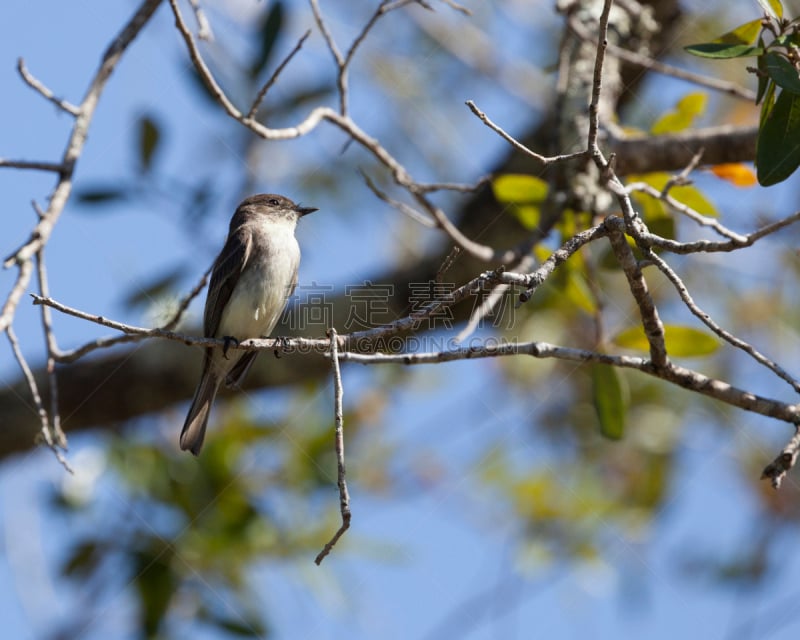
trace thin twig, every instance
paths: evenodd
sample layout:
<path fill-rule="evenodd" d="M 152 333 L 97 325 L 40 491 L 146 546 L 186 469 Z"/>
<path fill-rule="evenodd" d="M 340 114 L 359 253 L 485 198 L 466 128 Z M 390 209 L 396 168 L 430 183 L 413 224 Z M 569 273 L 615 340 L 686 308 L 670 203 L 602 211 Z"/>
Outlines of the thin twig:
<path fill-rule="evenodd" d="M 343 387 L 341 374 L 337 341 L 337 331 L 333 328 L 329 329 L 330 344 L 330 358 L 332 367 L 334 387 L 335 442 L 337 464 L 337 483 L 340 501 L 340 512 L 342 521 L 339 528 L 316 557 L 315 562 L 318 566 L 330 552 L 341 537 L 349 529 L 351 517 L 350 499 L 346 481 L 346 472 L 344 454 L 343 425 Z"/>
<path fill-rule="evenodd" d="M 704 147 L 700 147 L 695 153 L 685 167 L 681 171 L 679 174 L 670 176 L 662 190 L 662 195 L 667 196 L 670 190 L 675 186 L 680 186 L 689 184 L 689 176 L 696 168 L 699 164 L 705 151 Z"/>
<path fill-rule="evenodd" d="M 587 146 L 587 151 L 596 161 L 599 156 L 598 137 L 600 124 L 599 119 L 599 107 L 602 85 L 602 71 L 606 49 L 608 45 L 607 35 L 610 10 L 613 0 L 605 0 L 599 22 L 598 36 L 591 98 L 589 108 L 589 126 Z"/>
<path fill-rule="evenodd" d="M 483 186 L 491 181 L 491 176 L 484 176 L 476 182 L 472 184 L 450 183 L 419 183 L 416 188 L 421 192 L 425 193 L 439 191 L 451 191 L 465 193 L 473 193 Z"/>
<path fill-rule="evenodd" d="M 18 60 L 17 68 L 20 75 L 27 84 L 61 109 L 75 117 L 79 116 L 81 112 L 81 108 L 72 104 L 65 100 L 56 97 L 53 92 L 31 74 L 28 70 L 25 64 L 24 59 L 20 57 Z"/>
<path fill-rule="evenodd" d="M 172 317 L 167 323 L 162 326 L 163 329 L 171 330 L 177 326 L 183 314 L 190 304 L 202 291 L 206 285 L 209 275 L 213 269 L 213 265 L 206 270 L 206 271 L 198 282 L 193 288 L 180 302 Z"/>
<path fill-rule="evenodd" d="M 41 427 L 40 431 L 43 439 L 48 446 L 53 452 L 57 460 L 69 473 L 75 473 L 60 451 L 56 442 L 52 439 L 47 412 L 44 407 L 38 388 L 36 381 L 30 368 L 22 353 L 17 339 L 12 327 L 9 325 L 5 330 L 7 335 L 15 357 L 22 371 L 25 378 L 38 414 L 41 422 Z"/>
<path fill-rule="evenodd" d="M 515 148 L 538 161 L 545 166 L 551 164 L 576 159 L 584 159 L 589 156 L 585 150 L 579 152 L 554 156 L 543 156 L 530 149 L 518 141 L 496 124 L 482 111 L 478 108 L 472 100 L 469 100 L 465 103 L 474 114 L 488 127 L 494 131 Z"/>
<path fill-rule="evenodd" d="M 338 68 L 344 67 L 344 58 L 338 48 L 323 18 L 318 4 L 318 0 L 310 0 L 311 9 L 318 27 Z"/>
<path fill-rule="evenodd" d="M 746 237 L 731 230 L 720 223 L 718 219 L 704 215 L 693 209 L 684 203 L 646 183 L 642 182 L 628 183 L 626 187 L 629 193 L 637 192 L 642 192 L 652 197 L 665 203 L 672 209 L 691 219 L 698 224 L 712 229 L 720 235 L 738 243 L 739 246 L 743 246 L 747 242 Z"/>
<path fill-rule="evenodd" d="M 50 162 L 38 161 L 12 160 L 0 158 L 0 167 L 14 168 L 19 169 L 36 170 L 54 172 L 59 174 L 65 172 L 65 167 L 63 164 Z"/>
<path fill-rule="evenodd" d="M 176 22 L 176 26 L 184 39 L 191 59 L 198 73 L 212 95 L 229 115 L 257 135 L 267 140 L 292 139 L 306 135 L 313 130 L 324 120 L 333 124 L 348 134 L 350 138 L 374 155 L 376 159 L 390 170 L 396 182 L 409 191 L 423 208 L 436 219 L 438 225 L 453 241 L 475 257 L 486 262 L 507 263 L 519 258 L 515 250 L 497 251 L 467 238 L 452 224 L 444 213 L 427 199 L 425 192 L 402 165 L 376 140 L 360 129 L 352 119 L 327 107 L 316 107 L 297 125 L 280 129 L 271 129 L 240 112 L 217 82 L 203 59 L 193 35 L 186 25 L 176 0 L 169 0 Z M 342 58 L 331 39 L 330 48 L 336 57 Z M 317 0 L 311 0 L 312 6 L 318 14 Z M 325 23 L 319 18 L 322 30 Z"/>
<path fill-rule="evenodd" d="M 669 365 L 663 325 L 643 274 L 630 246 L 622 232 L 608 234 L 612 249 L 627 279 L 630 291 L 638 307 L 641 321 L 650 349 L 650 356 L 656 368 L 665 368 Z"/>
<path fill-rule="evenodd" d="M 466 16 L 472 16 L 471 10 L 452 0 L 439 0 L 451 8 L 461 13 Z"/>
<path fill-rule="evenodd" d="M 255 117 L 259 108 L 267 93 L 277 80 L 281 73 L 291 60 L 302 47 L 305 41 L 311 35 L 311 30 L 307 30 L 291 51 L 278 66 L 269 79 L 260 90 L 249 111 L 246 116 L 247 120 Z"/>
<path fill-rule="evenodd" d="M 761 353 L 750 344 L 736 337 L 724 329 L 710 317 L 708 313 L 703 310 L 695 303 L 686 286 L 671 267 L 659 256 L 655 252 L 648 250 L 645 255 L 667 278 L 673 285 L 687 308 L 710 329 L 722 339 L 751 356 L 755 361 L 767 368 L 789 384 L 796 392 L 800 393 L 800 383 L 781 367 Z"/>
<path fill-rule="evenodd" d="M 48 375 L 48 384 L 50 392 L 50 427 L 55 443 L 63 449 L 67 449 L 67 440 L 61 426 L 58 396 L 58 386 L 55 368 L 55 358 L 59 351 L 52 325 L 51 308 L 43 304 L 41 317 L 47 350 L 46 370 Z M 44 257 L 44 247 L 36 254 L 37 274 L 40 294 L 45 297 L 49 297 L 49 287 Z"/>
<path fill-rule="evenodd" d="M 394 199 L 389 196 L 385 192 L 381 191 L 363 169 L 358 169 L 364 179 L 367 186 L 377 197 L 416 222 L 429 228 L 435 228 L 437 225 L 434 220 L 405 203 Z"/>

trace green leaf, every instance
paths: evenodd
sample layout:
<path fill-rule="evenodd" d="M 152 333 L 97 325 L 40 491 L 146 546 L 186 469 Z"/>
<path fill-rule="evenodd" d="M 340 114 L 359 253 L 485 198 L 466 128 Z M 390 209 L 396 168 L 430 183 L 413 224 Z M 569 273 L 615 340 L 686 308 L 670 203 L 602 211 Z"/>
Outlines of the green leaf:
<path fill-rule="evenodd" d="M 685 50 L 689 53 L 696 56 L 715 59 L 727 59 L 745 57 L 750 57 L 762 55 L 764 51 L 763 47 L 748 45 L 731 45 L 723 43 L 716 43 L 713 42 L 687 46 Z"/>
<path fill-rule="evenodd" d="M 260 41 L 260 47 L 256 56 L 251 64 L 249 71 L 251 77 L 256 78 L 265 68 L 279 36 L 284 23 L 284 8 L 282 2 L 276 1 L 266 15 L 259 31 Z"/>
<path fill-rule="evenodd" d="M 800 94 L 800 77 L 797 70 L 792 63 L 788 61 L 785 57 L 773 51 L 768 51 L 763 58 L 763 69 L 768 73 L 770 78 L 780 87 L 796 94 Z M 758 58 L 760 62 L 762 58 Z M 761 70 L 761 65 L 758 66 Z"/>
<path fill-rule="evenodd" d="M 591 367 L 591 375 L 593 403 L 599 420 L 601 434 L 605 437 L 617 441 L 623 437 L 625 428 L 626 404 L 624 397 L 622 384 L 618 372 L 614 367 L 602 364 L 593 363 Z"/>
<path fill-rule="evenodd" d="M 782 89 L 773 107 L 762 123 L 759 131 L 756 154 L 757 175 L 759 183 L 763 186 L 769 186 L 785 181 L 800 165 L 800 95 Z"/>
<path fill-rule="evenodd" d="M 780 0 L 757 0 L 767 16 L 779 19 L 783 17 L 783 7 Z"/>
<path fill-rule="evenodd" d="M 651 127 L 651 133 L 657 135 L 677 132 L 690 128 L 694 122 L 695 118 L 704 112 L 707 101 L 707 94 L 699 92 L 694 92 L 686 95 L 676 104 L 675 109 L 659 118 L 655 124 Z"/>
<path fill-rule="evenodd" d="M 140 118 L 138 125 L 139 129 L 139 159 L 140 171 L 144 173 L 150 169 L 152 162 L 153 156 L 158 146 L 160 138 L 160 131 L 154 120 L 148 116 L 144 116 Z"/>
<path fill-rule="evenodd" d="M 668 354 L 678 357 L 704 357 L 717 351 L 720 345 L 718 340 L 712 336 L 702 331 L 692 327 L 676 325 L 665 325 L 665 340 Z M 637 325 L 619 333 L 612 339 L 613 343 L 621 347 L 649 352 L 649 344 L 641 326 Z"/>
<path fill-rule="evenodd" d="M 493 179 L 492 186 L 495 198 L 502 203 L 541 203 L 546 198 L 548 191 L 548 185 L 546 181 L 533 176 L 522 174 L 505 174 Z"/>
<path fill-rule="evenodd" d="M 691 54 L 702 57 L 722 59 L 760 55 L 765 52 L 762 46 L 753 46 L 761 32 L 762 26 L 761 20 L 757 19 L 741 25 L 710 42 L 686 46 L 685 50 Z"/>
<path fill-rule="evenodd" d="M 760 104 L 766 93 L 768 86 L 770 83 L 766 70 L 766 55 L 758 56 L 757 65 L 759 72 L 758 76 L 757 93 L 755 103 L 756 105 Z M 764 46 L 763 38 L 759 37 L 759 46 Z"/>

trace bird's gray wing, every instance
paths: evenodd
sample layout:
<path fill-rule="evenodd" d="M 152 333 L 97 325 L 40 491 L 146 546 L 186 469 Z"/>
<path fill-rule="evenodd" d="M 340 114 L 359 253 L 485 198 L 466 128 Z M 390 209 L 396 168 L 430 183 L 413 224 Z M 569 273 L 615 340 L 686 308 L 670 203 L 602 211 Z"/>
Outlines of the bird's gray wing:
<path fill-rule="evenodd" d="M 224 246 L 213 266 L 204 315 L 204 336 L 209 337 L 215 337 L 220 325 L 222 314 L 227 304 L 251 253 L 252 237 L 250 230 L 245 227 L 240 227 L 230 233 Z"/>

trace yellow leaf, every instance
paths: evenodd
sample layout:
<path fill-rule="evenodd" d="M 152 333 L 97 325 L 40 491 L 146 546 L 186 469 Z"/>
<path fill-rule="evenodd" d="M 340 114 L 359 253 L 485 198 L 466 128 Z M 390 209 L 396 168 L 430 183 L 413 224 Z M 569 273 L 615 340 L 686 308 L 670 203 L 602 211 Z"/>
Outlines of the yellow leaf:
<path fill-rule="evenodd" d="M 679 100 L 674 110 L 665 114 L 658 119 L 651 129 L 651 133 L 658 135 L 668 133 L 677 132 L 691 127 L 695 119 L 704 112 L 707 100 L 707 94 L 696 92 L 688 94 Z"/>
<path fill-rule="evenodd" d="M 506 174 L 499 176 L 492 181 L 493 190 L 495 197 L 499 202 L 512 203 L 540 203 L 545 199 L 548 191 L 548 185 L 546 181 L 533 176 L 522 174 Z"/>

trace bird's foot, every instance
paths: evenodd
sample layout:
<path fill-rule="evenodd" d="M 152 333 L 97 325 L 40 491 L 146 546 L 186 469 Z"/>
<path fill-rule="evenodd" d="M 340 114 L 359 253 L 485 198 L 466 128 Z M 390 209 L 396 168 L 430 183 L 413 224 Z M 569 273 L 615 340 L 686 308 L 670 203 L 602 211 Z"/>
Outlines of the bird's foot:
<path fill-rule="evenodd" d="M 240 343 L 239 340 L 234 337 L 230 336 L 223 336 L 224 343 L 223 348 L 223 356 L 225 359 L 229 359 L 227 354 L 230 347 L 233 342 L 237 347 Z"/>
<path fill-rule="evenodd" d="M 274 355 L 277 359 L 281 357 L 281 353 L 287 351 L 288 347 L 288 340 L 285 336 L 281 336 L 275 339 L 278 341 L 278 345 L 274 351 Z"/>

